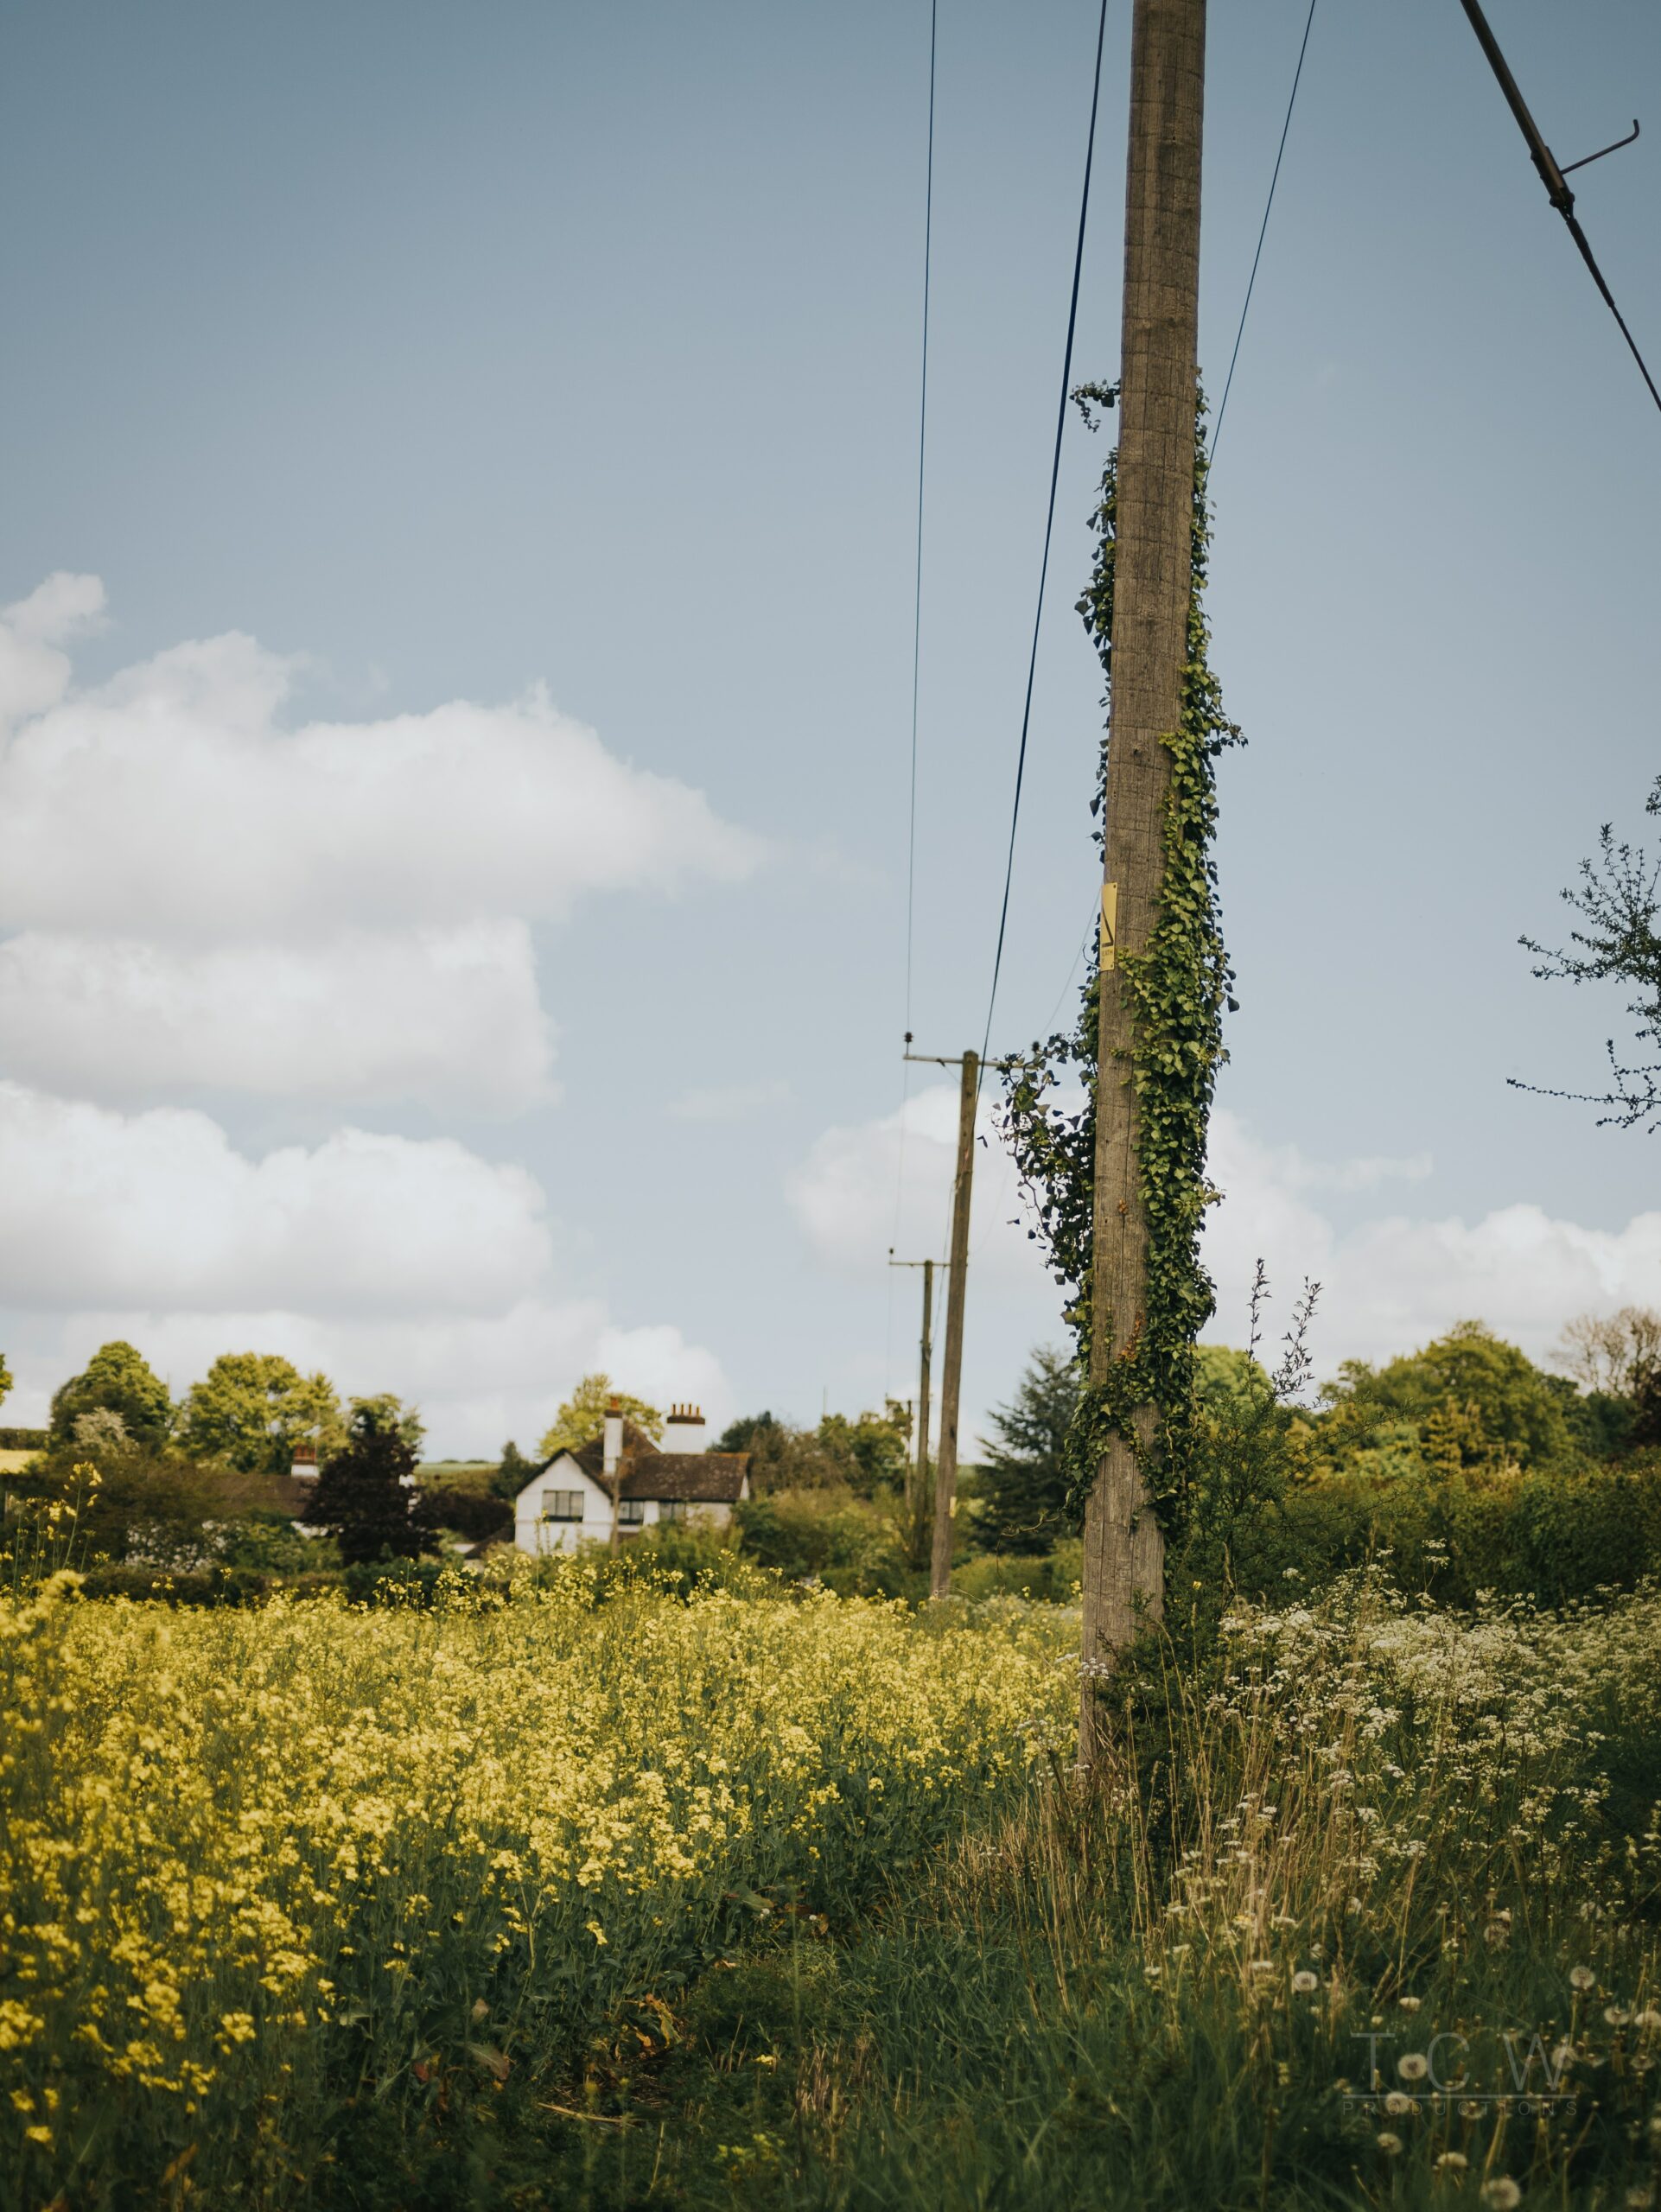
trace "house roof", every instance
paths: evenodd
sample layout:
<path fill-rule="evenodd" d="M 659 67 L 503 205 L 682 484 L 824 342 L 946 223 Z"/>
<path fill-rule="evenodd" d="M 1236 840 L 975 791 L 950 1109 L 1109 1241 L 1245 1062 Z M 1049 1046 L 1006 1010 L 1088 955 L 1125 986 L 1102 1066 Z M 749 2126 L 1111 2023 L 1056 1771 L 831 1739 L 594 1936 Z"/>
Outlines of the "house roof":
<path fill-rule="evenodd" d="M 583 1471 L 595 1482 L 602 1483 L 604 1479 L 604 1440 L 602 1432 L 571 1454 Z M 622 1425 L 622 1454 L 625 1460 L 634 1455 L 655 1453 L 657 1448 L 649 1435 L 626 1417 Z"/>
<path fill-rule="evenodd" d="M 665 1452 L 652 1450 L 644 1454 L 626 1454 L 621 1464 L 619 1495 L 625 1499 L 693 1503 L 735 1503 L 741 1497 L 749 1463 L 749 1453 Z"/>
<path fill-rule="evenodd" d="M 620 1468 L 620 1497 L 632 1500 L 710 1503 L 737 1502 L 742 1493 L 751 1457 L 748 1452 L 663 1452 L 645 1432 L 626 1418 L 623 1427 L 623 1451 Z M 582 1472 L 601 1489 L 606 1489 L 603 1437 L 597 1437 L 570 1455 Z"/>

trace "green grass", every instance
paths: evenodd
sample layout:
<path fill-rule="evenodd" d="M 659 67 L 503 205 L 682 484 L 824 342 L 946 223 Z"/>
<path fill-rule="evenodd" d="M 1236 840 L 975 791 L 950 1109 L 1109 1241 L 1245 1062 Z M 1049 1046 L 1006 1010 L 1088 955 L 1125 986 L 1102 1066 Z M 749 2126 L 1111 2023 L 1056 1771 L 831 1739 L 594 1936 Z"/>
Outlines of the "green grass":
<path fill-rule="evenodd" d="M 1219 2212 L 1267 2207 L 1635 2206 L 1651 2203 L 1661 2171 L 1657 1801 L 1661 1792 L 1657 1602 L 1650 1598 L 1565 1619 L 1495 1614 L 1467 1625 L 1352 1588 L 1321 1609 L 1240 1637 L 1229 1667 L 1204 1689 L 1148 1674 L 1121 1713 L 1121 1760 L 1098 1785 L 1063 1774 L 844 1929 L 778 1915 L 741 1954 L 703 1974 L 646 2047 L 627 2031 L 595 2052 L 571 2104 L 551 2203 L 781 2212 L 1077 2212 L 1081 2206 Z"/>

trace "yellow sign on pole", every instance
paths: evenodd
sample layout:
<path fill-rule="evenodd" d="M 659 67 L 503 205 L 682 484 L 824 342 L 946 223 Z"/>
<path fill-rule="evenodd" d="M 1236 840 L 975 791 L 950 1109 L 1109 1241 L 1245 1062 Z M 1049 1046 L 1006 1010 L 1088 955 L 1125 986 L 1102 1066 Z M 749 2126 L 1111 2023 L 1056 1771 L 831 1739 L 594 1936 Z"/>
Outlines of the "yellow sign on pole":
<path fill-rule="evenodd" d="M 1117 882 L 1104 883 L 1102 890 L 1099 952 L 1099 967 L 1104 973 L 1116 966 L 1117 890 Z"/>

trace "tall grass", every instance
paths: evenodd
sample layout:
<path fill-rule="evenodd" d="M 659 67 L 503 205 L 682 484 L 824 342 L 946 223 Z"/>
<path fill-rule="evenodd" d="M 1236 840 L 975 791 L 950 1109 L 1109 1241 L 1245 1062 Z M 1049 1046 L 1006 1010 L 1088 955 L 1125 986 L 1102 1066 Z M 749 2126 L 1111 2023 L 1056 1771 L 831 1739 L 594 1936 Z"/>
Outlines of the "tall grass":
<path fill-rule="evenodd" d="M 1492 1610 L 1467 1619 L 1408 1605 L 1372 1582 L 1353 1581 L 1314 1605 L 1231 1617 L 1224 1655 L 1206 1676 L 1162 1673 L 1156 1656 L 1122 1697 L 1115 1761 L 1089 1785 L 1066 1771 L 947 1852 L 933 1880 L 903 1890 L 881 1921 L 842 1947 L 810 1939 L 706 1976 L 685 2003 L 690 2056 L 657 2085 L 667 2128 L 656 2196 L 673 2204 L 1072 2211 L 1082 2206 L 1215 2212 L 1270 2206 L 1649 2206 L 1660 2176 L 1661 1603 L 1652 1593 L 1563 1618 Z M 628 2202 L 620 2144 L 588 2201 Z"/>
<path fill-rule="evenodd" d="M 632 2005 L 646 2023 L 671 2010 L 689 1975 L 772 1913 L 853 1918 L 875 1887 L 998 1799 L 1069 1724 L 1073 1679 L 1053 1625 L 1021 1609 L 959 1624 L 922 1622 L 891 1606 L 710 1590 L 684 1600 L 638 1586 L 597 1603 L 595 1575 L 575 1567 L 545 1586 L 407 1610 L 356 1611 L 334 1599 L 203 1612 L 79 1600 L 69 1576 L 0 1605 L 0 1696 L 9 1723 L 0 1756 L 0 2202 L 84 2210 L 193 2199 L 207 2206 L 477 2202 L 503 2140 L 535 2141 L 582 2075 L 588 2037 Z"/>

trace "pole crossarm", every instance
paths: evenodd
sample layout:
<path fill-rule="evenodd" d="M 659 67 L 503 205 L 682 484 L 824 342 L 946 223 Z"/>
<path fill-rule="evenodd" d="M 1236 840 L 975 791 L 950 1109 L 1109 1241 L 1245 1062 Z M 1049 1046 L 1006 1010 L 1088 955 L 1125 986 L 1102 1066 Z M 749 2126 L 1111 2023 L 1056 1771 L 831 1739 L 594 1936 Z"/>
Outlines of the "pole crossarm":
<path fill-rule="evenodd" d="M 1575 211 L 1575 194 L 1531 114 L 1478 0 L 1461 0 L 1461 4 L 1525 141 L 1531 161 L 1540 176 L 1552 207 L 1560 213 L 1600 293 L 1615 321 L 1658 408 L 1661 410 L 1661 392 L 1601 270 Z M 1639 129 L 1635 118 L 1632 135 L 1569 165 L 1570 169 L 1582 168 L 1636 138 Z"/>

